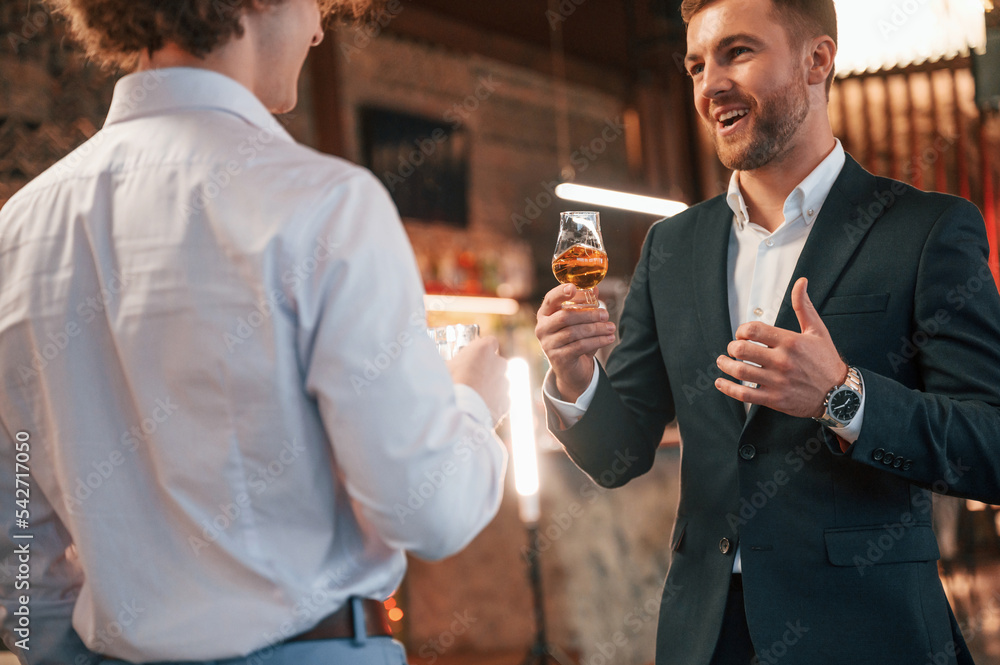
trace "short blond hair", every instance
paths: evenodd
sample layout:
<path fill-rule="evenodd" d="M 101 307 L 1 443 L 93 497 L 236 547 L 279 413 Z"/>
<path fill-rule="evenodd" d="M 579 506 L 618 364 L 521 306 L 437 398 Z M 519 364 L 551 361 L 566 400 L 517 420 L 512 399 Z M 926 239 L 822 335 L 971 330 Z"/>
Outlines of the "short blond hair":
<path fill-rule="evenodd" d="M 837 44 L 838 40 L 838 28 L 836 11 L 834 0 L 772 0 L 772 7 L 775 17 L 783 23 L 792 45 L 804 44 L 815 37 L 828 36 Z M 681 4 L 681 13 L 684 23 L 689 24 L 694 15 L 717 0 L 683 0 Z M 828 94 L 835 77 L 835 71 L 831 70 L 826 83 L 826 87 Z"/>

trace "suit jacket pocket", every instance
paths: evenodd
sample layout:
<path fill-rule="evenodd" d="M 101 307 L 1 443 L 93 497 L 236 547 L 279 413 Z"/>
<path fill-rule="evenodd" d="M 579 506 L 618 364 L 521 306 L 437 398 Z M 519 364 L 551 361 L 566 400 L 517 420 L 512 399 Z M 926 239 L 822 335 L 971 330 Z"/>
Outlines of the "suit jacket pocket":
<path fill-rule="evenodd" d="M 848 314 L 877 313 L 886 311 L 890 296 L 889 292 L 880 294 L 833 296 L 828 298 L 822 309 L 821 316 Z"/>
<path fill-rule="evenodd" d="M 863 566 L 890 563 L 913 562 L 937 560 L 940 555 L 935 535 L 930 524 L 899 523 L 892 525 L 826 529 L 824 534 L 829 562 L 836 566 Z"/>

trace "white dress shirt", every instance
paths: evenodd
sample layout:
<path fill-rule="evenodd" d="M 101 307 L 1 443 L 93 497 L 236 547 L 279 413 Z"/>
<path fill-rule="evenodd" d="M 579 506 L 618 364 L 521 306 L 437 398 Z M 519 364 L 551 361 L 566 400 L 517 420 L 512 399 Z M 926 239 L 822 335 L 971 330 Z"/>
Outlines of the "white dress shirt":
<path fill-rule="evenodd" d="M 133 74 L 119 81 L 105 126 L 92 139 L 19 192 L 0 212 L 0 560 L 0 618 L 8 631 L 16 624 L 14 580 L 9 573 L 17 534 L 30 533 L 32 650 L 69 619 L 89 648 L 132 661 L 220 659 L 246 654 L 308 629 L 354 595 L 383 599 L 396 589 L 405 572 L 405 551 L 436 559 L 461 550 L 494 516 L 501 498 L 506 456 L 482 398 L 465 386 L 456 387 L 425 330 L 421 278 L 390 196 L 368 171 L 296 144 L 249 90 L 218 73 L 180 68 Z M 30 435 L 30 527 L 22 530 L 14 521 L 14 437 L 22 431 Z"/>
<path fill-rule="evenodd" d="M 783 297 L 789 286 L 796 264 L 815 221 L 845 162 L 845 152 L 837 139 L 834 149 L 786 198 L 783 209 L 784 221 L 771 233 L 751 221 L 749 212 L 739 186 L 739 171 L 732 173 L 726 200 L 734 215 L 728 250 L 728 292 L 729 312 L 734 338 L 737 329 L 743 324 L 755 320 L 774 326 Z M 590 386 L 573 404 L 554 397 L 558 394 L 551 372 L 546 379 L 544 387 L 547 398 L 565 425 L 578 422 L 589 406 L 597 389 L 598 375 L 595 358 L 595 371 Z M 864 407 L 863 397 L 861 408 L 849 427 L 830 429 L 849 442 L 856 441 L 860 433 Z M 737 548 L 733 572 L 741 572 L 741 556 Z"/>

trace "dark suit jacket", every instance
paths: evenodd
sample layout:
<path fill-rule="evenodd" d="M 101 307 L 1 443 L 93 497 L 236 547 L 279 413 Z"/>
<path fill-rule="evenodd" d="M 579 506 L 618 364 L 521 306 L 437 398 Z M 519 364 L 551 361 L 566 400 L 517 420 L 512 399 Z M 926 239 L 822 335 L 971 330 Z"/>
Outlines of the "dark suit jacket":
<path fill-rule="evenodd" d="M 750 410 L 714 389 L 717 359 L 732 338 L 727 296 L 727 252 L 733 214 L 721 196 L 654 225 L 647 237 L 620 323 L 621 343 L 601 372 L 596 397 L 580 423 L 561 432 L 550 411 L 550 428 L 583 471 L 605 486 L 619 486 L 650 469 L 664 425 L 677 416 L 683 441 L 680 504 L 670 544 L 673 556 L 661 604 L 656 664 L 706 665 L 718 639 L 736 547 L 741 547 L 747 619 L 760 662 L 809 665 L 953 663 L 964 646 L 937 574 L 938 547 L 931 525 L 931 490 L 1000 504 L 1000 298 L 987 265 L 988 248 L 983 219 L 972 203 L 870 175 L 849 156 L 805 245 L 791 281 L 808 276 L 810 295 L 846 362 L 861 368 L 867 400 L 860 437 L 846 455 L 818 423 L 756 406 Z M 776 321 L 779 327 L 799 331 L 790 302 L 790 283 Z M 619 461 L 626 453 L 640 460 L 627 467 Z"/>

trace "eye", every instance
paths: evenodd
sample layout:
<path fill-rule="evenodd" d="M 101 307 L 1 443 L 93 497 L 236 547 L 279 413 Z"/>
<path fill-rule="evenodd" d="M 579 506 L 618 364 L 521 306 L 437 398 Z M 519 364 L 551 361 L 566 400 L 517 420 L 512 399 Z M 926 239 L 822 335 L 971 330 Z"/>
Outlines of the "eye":
<path fill-rule="evenodd" d="M 689 77 L 694 77 L 702 73 L 704 66 L 703 64 L 695 64 L 690 67 L 687 72 Z"/>
<path fill-rule="evenodd" d="M 750 48 L 743 46 L 738 46 L 731 49 L 730 53 L 733 58 L 737 57 L 742 54 L 751 52 Z"/>

